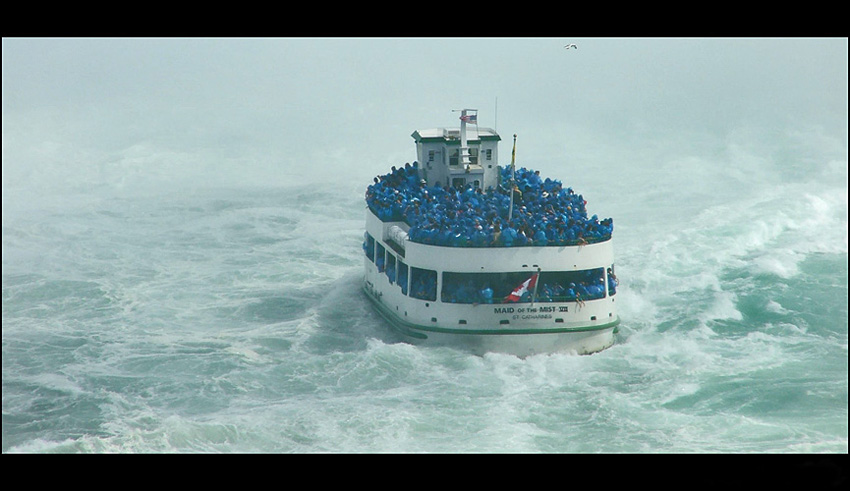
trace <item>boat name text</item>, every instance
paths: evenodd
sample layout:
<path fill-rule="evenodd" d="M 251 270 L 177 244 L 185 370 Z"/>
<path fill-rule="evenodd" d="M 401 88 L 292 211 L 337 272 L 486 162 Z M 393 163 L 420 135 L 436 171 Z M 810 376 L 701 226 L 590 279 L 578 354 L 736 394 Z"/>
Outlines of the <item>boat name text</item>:
<path fill-rule="evenodd" d="M 564 312 L 568 312 L 568 306 L 542 306 L 538 307 L 494 307 L 494 314 L 526 314 L 545 313 Z"/>

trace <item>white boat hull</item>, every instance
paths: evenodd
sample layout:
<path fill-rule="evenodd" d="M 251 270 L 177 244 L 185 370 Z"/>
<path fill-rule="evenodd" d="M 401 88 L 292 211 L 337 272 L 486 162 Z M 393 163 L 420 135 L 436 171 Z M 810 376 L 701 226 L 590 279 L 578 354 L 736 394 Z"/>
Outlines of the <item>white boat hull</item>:
<path fill-rule="evenodd" d="M 375 305 L 378 311 L 396 332 L 402 335 L 403 339 L 411 344 L 431 346 L 448 346 L 461 349 L 480 355 L 490 352 L 502 353 L 522 357 L 545 353 L 566 353 L 584 355 L 601 351 L 614 344 L 619 318 L 591 325 L 564 327 L 533 327 L 507 328 L 491 325 L 484 328 L 454 328 L 420 325 L 406 321 L 390 310 L 377 294 L 367 284 L 363 286 L 365 294 Z M 481 309 L 492 307 L 480 305 Z"/>

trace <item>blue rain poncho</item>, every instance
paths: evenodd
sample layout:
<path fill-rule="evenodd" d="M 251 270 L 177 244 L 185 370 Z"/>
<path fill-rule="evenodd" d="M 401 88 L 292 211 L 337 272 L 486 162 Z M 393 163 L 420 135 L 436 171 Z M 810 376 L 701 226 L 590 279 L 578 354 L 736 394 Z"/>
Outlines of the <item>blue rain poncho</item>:
<path fill-rule="evenodd" d="M 536 171 L 523 168 L 516 169 L 516 181 L 518 190 L 515 194 L 514 211 L 510 212 L 511 192 L 511 169 L 506 167 L 500 170 L 500 183 L 496 188 L 476 189 L 469 185 L 461 189 L 445 188 L 439 185 L 429 186 L 419 177 L 418 162 L 396 168 L 391 173 L 374 179 L 374 183 L 367 188 L 366 201 L 370 210 L 382 221 L 403 221 L 409 225 L 408 237 L 412 242 L 457 247 L 472 247 L 544 245 L 575 245 L 609 240 L 613 232 L 613 219 L 609 218 L 600 221 L 596 215 L 588 219 L 585 199 L 570 188 L 564 188 L 559 180 L 542 179 Z M 497 240 L 493 230 L 497 225 L 502 229 Z M 512 223 L 507 222 L 509 215 L 513 217 Z"/>

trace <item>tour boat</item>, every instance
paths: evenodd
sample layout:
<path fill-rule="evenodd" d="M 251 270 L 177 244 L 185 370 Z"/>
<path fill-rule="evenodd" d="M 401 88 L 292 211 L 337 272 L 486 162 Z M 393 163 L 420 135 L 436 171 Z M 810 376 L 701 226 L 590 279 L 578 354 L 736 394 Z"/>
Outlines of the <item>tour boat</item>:
<path fill-rule="evenodd" d="M 381 315 L 409 342 L 416 344 L 452 346 L 480 354 L 495 352 L 524 357 L 536 354 L 560 352 L 590 354 L 612 346 L 619 321 L 615 305 L 617 284 L 612 241 L 613 220 L 588 217 L 585 198 L 560 182 L 516 164 L 516 138 L 514 134 L 510 166 L 498 166 L 498 134 L 494 129 L 477 126 L 477 109 L 461 109 L 459 127 L 418 130 L 411 133 L 416 145 L 416 159 L 375 178 L 366 191 L 367 212 L 363 246 L 365 266 L 364 290 Z"/>

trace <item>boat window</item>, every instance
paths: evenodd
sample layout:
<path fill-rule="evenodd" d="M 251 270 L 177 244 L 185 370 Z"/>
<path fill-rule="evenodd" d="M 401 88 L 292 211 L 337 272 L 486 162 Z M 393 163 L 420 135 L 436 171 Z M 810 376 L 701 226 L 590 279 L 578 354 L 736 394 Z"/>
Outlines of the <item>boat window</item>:
<path fill-rule="evenodd" d="M 436 271 L 411 267 L 410 270 L 410 296 L 416 298 L 433 301 L 436 301 L 437 279 L 437 275 Z"/>
<path fill-rule="evenodd" d="M 397 270 L 398 278 L 397 283 L 401 290 L 404 295 L 408 295 L 408 266 L 403 262 L 399 259 L 397 262 L 398 267 Z"/>
<path fill-rule="evenodd" d="M 605 269 L 601 267 L 587 270 L 560 272 L 542 272 L 540 278 L 540 284 L 538 288 L 538 300 L 543 302 L 560 301 L 592 300 L 604 298 L 606 294 L 605 283 Z"/>
<path fill-rule="evenodd" d="M 619 282 L 614 272 L 614 263 L 607 270 L 607 278 L 608 292 L 609 296 L 613 296 L 616 292 L 616 287 L 618 286 Z"/>
<path fill-rule="evenodd" d="M 391 285 L 395 282 L 396 268 L 396 260 L 394 254 L 387 254 L 386 261 L 386 269 L 385 271 Z"/>
<path fill-rule="evenodd" d="M 596 268 L 592 270 L 556 272 L 541 272 L 536 282 L 536 290 L 531 282 L 525 283 L 535 275 L 531 272 L 487 273 L 463 273 L 443 272 L 441 302 L 466 304 L 516 302 L 522 303 L 533 302 L 561 302 L 605 298 L 604 279 L 604 268 Z M 516 297 L 510 297 L 514 292 Z"/>
<path fill-rule="evenodd" d="M 365 235 L 365 240 L 363 244 L 364 251 L 367 257 L 370 261 L 374 262 L 374 250 L 375 242 L 373 237 L 367 232 Z"/>
<path fill-rule="evenodd" d="M 381 244 L 376 242 L 377 249 L 375 262 L 377 266 L 379 272 L 383 272 L 385 268 L 385 248 Z"/>
<path fill-rule="evenodd" d="M 514 277 L 519 284 L 530 276 L 525 273 L 460 273 L 444 272 L 441 293 L 441 301 L 448 303 L 463 303 L 467 304 L 478 303 L 501 303 L 501 298 L 510 294 L 510 288 L 506 286 L 513 282 L 508 277 Z"/>

